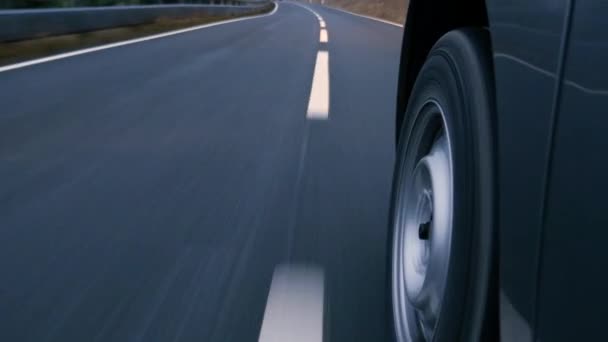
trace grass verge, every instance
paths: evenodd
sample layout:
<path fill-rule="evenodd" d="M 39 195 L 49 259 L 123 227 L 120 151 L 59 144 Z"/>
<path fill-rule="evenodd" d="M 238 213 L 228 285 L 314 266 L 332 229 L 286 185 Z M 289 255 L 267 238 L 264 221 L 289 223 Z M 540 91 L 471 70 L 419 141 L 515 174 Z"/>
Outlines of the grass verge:
<path fill-rule="evenodd" d="M 275 7 L 271 4 L 244 15 L 222 16 L 200 15 L 181 19 L 169 18 L 160 18 L 152 23 L 87 32 L 46 37 L 13 42 L 0 42 L 0 67 L 15 63 L 95 46 L 123 41 L 184 28 L 241 17 L 257 15 L 269 12 Z"/>
<path fill-rule="evenodd" d="M 399 24 L 404 24 L 406 15 L 406 11 L 408 3 L 408 0 L 325 0 L 325 4 L 334 7 L 346 10 L 355 13 L 382 19 Z"/>

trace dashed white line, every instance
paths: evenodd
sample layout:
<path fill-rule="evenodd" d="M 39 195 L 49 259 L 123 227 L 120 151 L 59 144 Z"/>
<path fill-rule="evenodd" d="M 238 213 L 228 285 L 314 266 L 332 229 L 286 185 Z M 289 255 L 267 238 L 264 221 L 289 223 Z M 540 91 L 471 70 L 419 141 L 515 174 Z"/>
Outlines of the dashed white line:
<path fill-rule="evenodd" d="M 80 50 L 55 55 L 0 67 L 0 72 L 3 72 L 43 63 L 99 51 L 118 47 L 157 39 L 193 31 L 220 25 L 269 16 L 274 15 L 278 9 L 279 5 L 276 1 L 273 11 L 265 14 L 234 19 L 196 26 L 184 29 L 176 30 L 150 36 L 118 42 Z"/>
<path fill-rule="evenodd" d="M 326 49 L 317 51 L 316 61 L 313 75 L 313 79 L 307 111 L 307 118 L 313 120 L 327 120 L 329 116 L 330 98 L 329 62 L 329 55 Z M 325 21 L 321 15 L 309 7 L 295 2 L 292 3 L 307 10 L 316 16 L 319 21 L 320 27 L 319 43 L 328 43 L 328 32 L 325 26 Z"/>
<path fill-rule="evenodd" d="M 305 5 L 301 4 L 297 2 L 290 2 L 291 4 L 296 5 L 305 9 L 310 12 L 314 15 L 315 15 L 320 22 L 324 18 L 315 11 L 309 7 Z"/>
<path fill-rule="evenodd" d="M 324 290 L 324 275 L 321 269 L 309 266 L 287 265 L 277 266 L 274 272 L 258 342 L 322 342 L 323 338 Z"/>
<path fill-rule="evenodd" d="M 321 29 L 320 32 L 320 43 L 327 43 L 328 41 L 328 34 L 326 29 Z"/>
<path fill-rule="evenodd" d="M 307 116 L 308 119 L 317 119 L 324 120 L 328 119 L 329 113 L 329 100 L 330 96 L 329 91 L 330 91 L 329 80 L 329 56 L 327 51 L 318 51 L 316 61 L 313 77 L 313 81 L 308 105 Z"/>

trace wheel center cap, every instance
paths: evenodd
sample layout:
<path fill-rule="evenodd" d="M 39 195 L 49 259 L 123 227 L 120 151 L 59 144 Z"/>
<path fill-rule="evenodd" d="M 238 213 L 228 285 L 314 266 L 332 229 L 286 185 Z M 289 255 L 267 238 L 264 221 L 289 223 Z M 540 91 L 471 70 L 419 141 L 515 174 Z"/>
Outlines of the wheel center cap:
<path fill-rule="evenodd" d="M 451 234 L 451 175 L 449 163 L 449 157 L 444 148 L 446 140 L 442 138 L 437 141 L 429 153 L 419 161 L 412 174 L 410 192 L 406 196 L 406 209 L 405 230 L 405 249 L 404 254 L 405 288 L 408 299 L 412 305 L 424 311 L 435 311 L 437 306 L 441 299 L 446 279 L 446 268 L 449 257 L 449 242 Z"/>
<path fill-rule="evenodd" d="M 424 192 L 421 196 L 419 207 L 419 221 L 418 236 L 420 240 L 428 240 L 429 238 L 432 220 L 432 200 L 430 192 Z"/>

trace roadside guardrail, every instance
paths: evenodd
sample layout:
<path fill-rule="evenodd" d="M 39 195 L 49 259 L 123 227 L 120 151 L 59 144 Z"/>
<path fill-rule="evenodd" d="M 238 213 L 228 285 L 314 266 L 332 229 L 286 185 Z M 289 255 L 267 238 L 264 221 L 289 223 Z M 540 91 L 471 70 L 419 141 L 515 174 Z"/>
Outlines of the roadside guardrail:
<path fill-rule="evenodd" d="M 266 0 L 258 1 L 223 1 L 212 4 L 198 5 L 190 4 L 160 5 L 111 6 L 105 7 L 88 7 L 37 9 L 0 10 L 0 42 L 15 41 L 58 35 L 83 32 L 150 23 L 161 18 L 184 18 L 202 15 L 222 16 L 245 15 L 258 11 L 265 6 L 270 6 L 271 2 Z"/>

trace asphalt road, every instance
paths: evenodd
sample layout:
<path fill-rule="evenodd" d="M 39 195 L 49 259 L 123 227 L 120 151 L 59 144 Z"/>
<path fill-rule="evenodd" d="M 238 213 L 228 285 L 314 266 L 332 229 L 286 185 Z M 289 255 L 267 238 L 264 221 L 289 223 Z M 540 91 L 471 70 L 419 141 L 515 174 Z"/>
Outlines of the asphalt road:
<path fill-rule="evenodd" d="M 320 44 L 318 18 L 305 9 L 283 1 L 275 15 L 222 25 L 0 73 L 0 341 L 258 341 L 276 265 L 305 265 L 324 273 L 323 341 L 383 341 L 386 335 L 385 286 L 385 240 L 393 156 L 393 125 L 401 28 L 320 7 L 313 7 L 326 22 L 329 41 Z M 308 120 L 307 109 L 318 49 L 325 49 L 329 55 L 329 115 L 327 120 Z"/>

